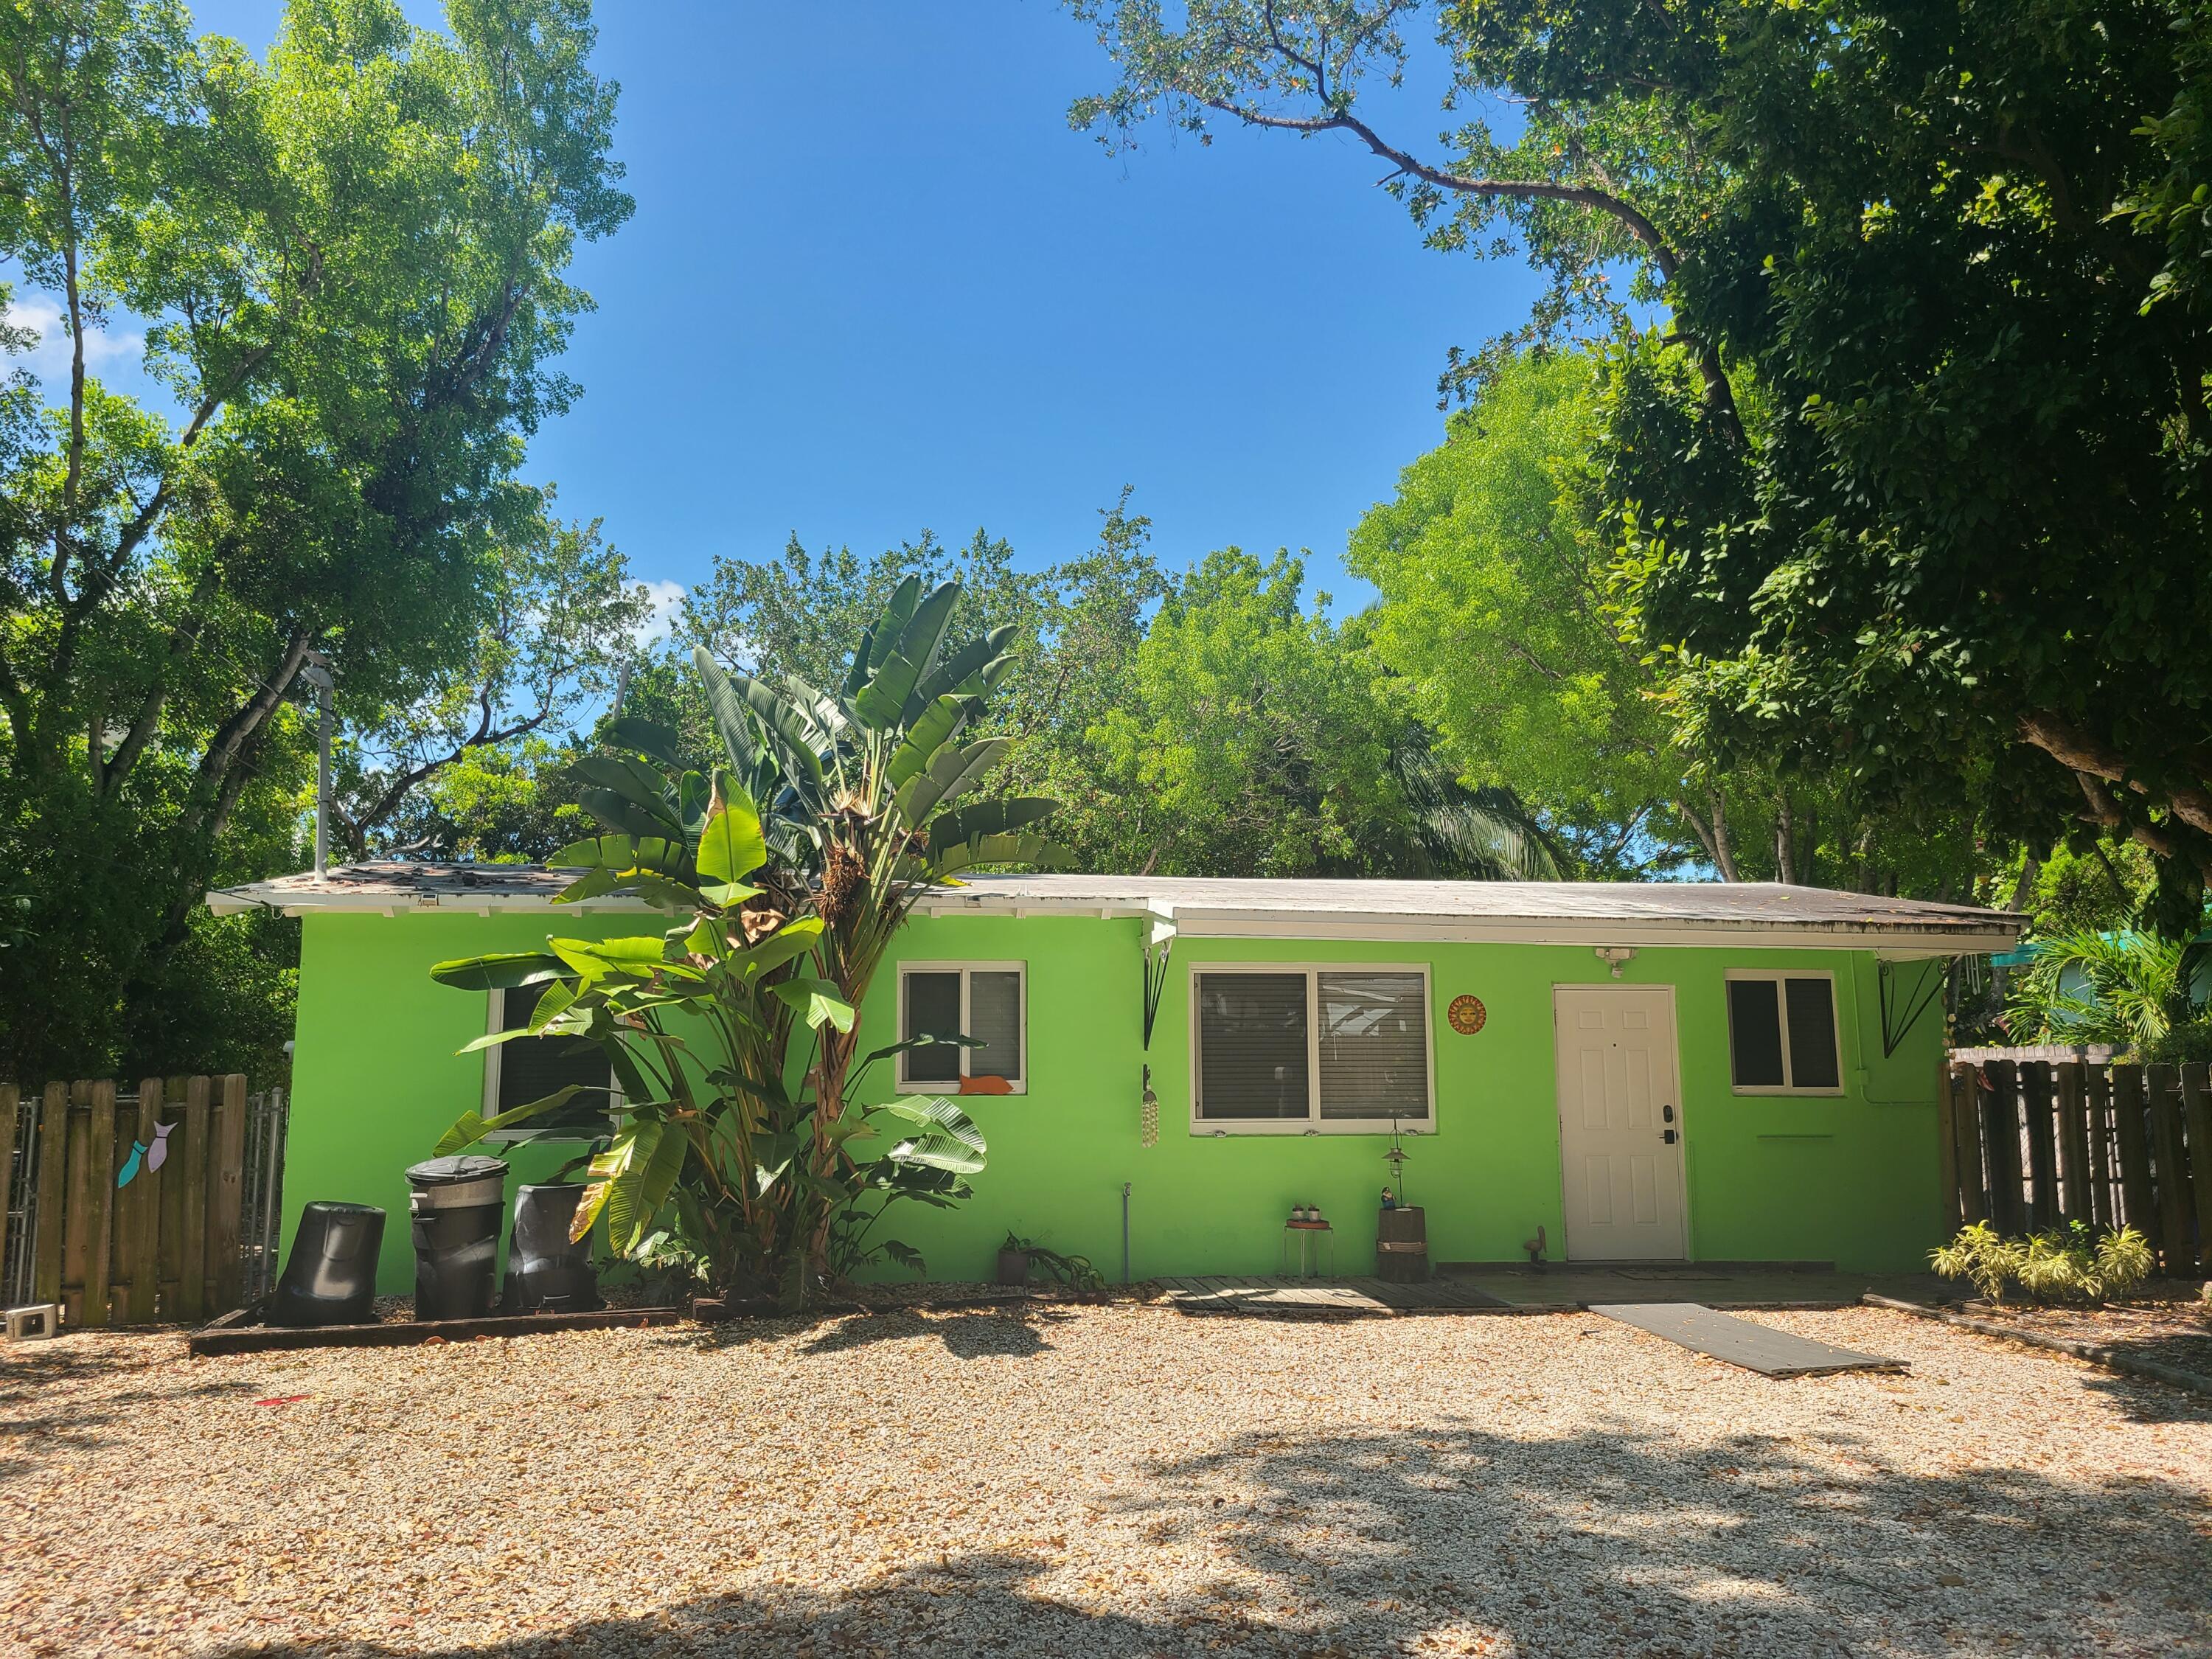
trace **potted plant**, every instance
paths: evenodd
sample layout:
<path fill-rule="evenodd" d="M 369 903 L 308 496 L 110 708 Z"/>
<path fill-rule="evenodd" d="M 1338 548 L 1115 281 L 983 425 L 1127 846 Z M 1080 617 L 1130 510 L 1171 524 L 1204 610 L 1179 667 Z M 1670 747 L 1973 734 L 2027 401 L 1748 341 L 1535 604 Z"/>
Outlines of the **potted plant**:
<path fill-rule="evenodd" d="M 998 1253 L 995 1281 L 998 1285 L 1012 1286 L 1025 1285 L 1029 1280 L 1030 1267 L 1030 1245 L 1010 1230 Z"/>

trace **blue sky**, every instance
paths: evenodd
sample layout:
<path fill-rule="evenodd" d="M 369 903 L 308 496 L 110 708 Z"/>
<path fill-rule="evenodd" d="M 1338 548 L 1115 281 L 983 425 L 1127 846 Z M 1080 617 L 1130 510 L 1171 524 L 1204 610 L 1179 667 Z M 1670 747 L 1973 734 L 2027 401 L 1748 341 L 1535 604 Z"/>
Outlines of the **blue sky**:
<path fill-rule="evenodd" d="M 1310 547 L 1312 581 L 1346 604 L 1363 596 L 1338 562 L 1352 524 L 1442 432 L 1433 388 L 1449 345 L 1476 345 L 1520 319 L 1535 286 L 1522 266 L 1427 252 L 1401 207 L 1374 185 L 1385 167 L 1345 141 L 1224 131 L 1208 149 L 1161 131 L 1139 154 L 1115 158 L 1066 124 L 1069 100 L 1107 82 L 1105 60 L 1086 29 L 1042 0 L 716 5 L 617 0 L 600 6 L 599 70 L 623 84 L 617 145 L 638 211 L 622 233 L 583 252 L 576 276 L 598 300 L 564 364 L 586 395 L 532 446 L 532 477 L 558 483 L 564 514 L 599 517 L 646 579 L 693 581 L 716 556 L 770 557 L 794 530 L 807 543 L 874 549 L 933 528 L 949 540 L 985 526 L 1035 565 L 1079 550 L 1121 484 L 1154 520 L 1160 556 L 1180 565 L 1221 545 Z M 198 23 L 264 48 L 281 12 L 276 0 L 202 0 Z M 1398 129 L 1424 141 L 1440 125 L 1433 97 L 1407 94 L 1387 106 Z M 434 24 L 439 8 L 409 0 L 410 15 Z"/>

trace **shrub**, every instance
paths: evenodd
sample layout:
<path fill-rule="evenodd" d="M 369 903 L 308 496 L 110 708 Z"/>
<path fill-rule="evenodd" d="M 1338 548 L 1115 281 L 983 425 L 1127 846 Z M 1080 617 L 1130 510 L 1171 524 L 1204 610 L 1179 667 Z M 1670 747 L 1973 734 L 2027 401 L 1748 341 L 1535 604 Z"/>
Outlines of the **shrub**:
<path fill-rule="evenodd" d="M 1964 1227 L 1950 1243 L 1930 1253 L 1931 1266 L 1945 1278 L 1967 1278 L 1989 1301 L 2002 1303 L 2007 1287 L 2016 1285 L 2031 1300 L 2100 1302 L 2131 1292 L 2150 1275 L 2154 1261 L 2142 1234 L 2132 1228 L 2098 1231 L 2075 1221 L 2018 1238 L 2006 1239 L 1984 1221 Z"/>

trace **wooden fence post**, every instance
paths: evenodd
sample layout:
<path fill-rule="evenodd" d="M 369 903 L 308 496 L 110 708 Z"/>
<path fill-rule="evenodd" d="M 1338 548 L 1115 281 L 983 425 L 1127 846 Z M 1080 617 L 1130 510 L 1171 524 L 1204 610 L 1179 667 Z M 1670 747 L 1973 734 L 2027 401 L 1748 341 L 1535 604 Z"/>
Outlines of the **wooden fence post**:
<path fill-rule="evenodd" d="M 2115 1065 L 2112 1068 L 2112 1098 L 2124 1222 L 2142 1233 L 2155 1252 L 2160 1243 L 2148 1141 L 2142 1067 L 2132 1065 Z"/>
<path fill-rule="evenodd" d="M 2048 1061 L 2029 1061 L 2020 1066 L 2028 1153 L 2031 1200 L 2029 1225 L 2039 1230 L 2054 1225 L 2057 1219 L 2057 1161 L 2053 1128 L 2052 1067 Z"/>
<path fill-rule="evenodd" d="M 124 1216 L 118 1227 L 118 1252 L 129 1277 L 125 1316 L 127 1323 L 152 1323 L 157 1316 L 159 1194 L 161 1173 L 146 1167 L 142 1157 L 141 1167 L 125 1193 Z M 155 1133 L 165 1083 L 159 1076 L 140 1079 L 135 1121 L 131 1132 L 132 1140 L 149 1152 L 158 1139 Z"/>
<path fill-rule="evenodd" d="M 45 1087 L 41 1114 L 33 1301 L 55 1304 L 62 1299 L 65 1176 L 70 1107 L 68 1085 L 51 1081 Z"/>
<path fill-rule="evenodd" d="M 2192 1177 L 2193 1203 L 2200 1267 L 2212 1272 L 2212 1068 L 2199 1063 L 2181 1066 L 2180 1076 L 2187 1140 L 2186 1152 Z"/>
<path fill-rule="evenodd" d="M 2113 1185 L 2110 1077 L 2105 1067 L 2091 1065 L 2086 1068 L 2084 1081 L 2087 1121 L 2092 1220 L 2111 1229 L 2119 1225 Z"/>
<path fill-rule="evenodd" d="M 2150 1140 L 2154 1164 L 2154 1185 L 2166 1273 L 2177 1277 L 2192 1271 L 2197 1261 L 2191 1242 L 2192 1214 L 2184 1164 L 2182 1110 L 2177 1069 L 2169 1064 L 2148 1067 Z"/>
<path fill-rule="evenodd" d="M 2080 1062 L 2061 1062 L 2054 1067 L 2058 1097 L 2062 1204 L 2063 1218 L 2091 1224 L 2094 1220 L 2088 1168 L 2088 1139 L 2084 1107 L 2085 1066 Z"/>
<path fill-rule="evenodd" d="M 216 1312 L 228 1312 L 242 1301 L 241 1218 L 246 1121 L 246 1077 L 231 1073 L 221 1079 L 221 1097 L 211 1154 L 209 1230 L 210 1275 Z"/>
<path fill-rule="evenodd" d="M 1992 1088 L 1985 1113 L 1991 1187 L 1990 1206 L 1992 1223 L 2001 1233 L 2009 1235 L 2022 1231 L 2024 1188 L 2021 1141 L 2021 1111 L 2017 1063 L 2007 1060 L 1990 1061 L 1984 1069 Z"/>
<path fill-rule="evenodd" d="M 1943 1205 L 1943 1237 L 1947 1241 L 1955 1236 L 1961 1225 L 1961 1200 L 1960 1166 L 1954 1114 L 1956 1090 L 1951 1065 L 1940 1062 L 1937 1082 L 1939 1186 Z"/>
<path fill-rule="evenodd" d="M 117 1166 L 115 1156 L 116 1091 L 112 1079 L 92 1083 L 88 1136 L 81 1192 L 86 1206 L 84 1222 L 86 1248 L 82 1324 L 105 1327 L 112 1322 L 110 1298 Z"/>
<path fill-rule="evenodd" d="M 1989 1212 L 1984 1175 L 1981 1128 L 1982 1115 L 1978 1067 L 1959 1062 L 1947 1068 L 1952 1107 L 1951 1123 L 1956 1139 L 1957 1200 L 1964 1224 L 1985 1221 Z"/>
<path fill-rule="evenodd" d="M 207 1316 L 207 1193 L 210 1160 L 208 1153 L 211 1120 L 209 1106 L 209 1079 L 193 1076 L 186 1080 L 182 1136 L 182 1210 L 180 1236 L 179 1316 L 195 1322 Z"/>
<path fill-rule="evenodd" d="M 4 1257 L 5 1212 L 13 1191 L 12 1176 L 21 1097 L 19 1085 L 0 1084 L 0 1257 Z M 25 1158 L 29 1158 L 34 1135 L 25 1142 Z M 30 1249 L 33 1241 L 27 1237 L 22 1241 L 22 1248 Z"/>

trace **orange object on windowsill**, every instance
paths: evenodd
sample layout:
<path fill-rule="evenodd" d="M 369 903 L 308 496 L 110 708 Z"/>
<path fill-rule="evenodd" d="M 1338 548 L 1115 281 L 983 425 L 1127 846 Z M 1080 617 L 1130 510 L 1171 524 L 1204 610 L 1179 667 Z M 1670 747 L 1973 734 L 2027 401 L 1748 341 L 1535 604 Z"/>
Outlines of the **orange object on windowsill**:
<path fill-rule="evenodd" d="M 1006 1096 L 1012 1092 L 1011 1082 L 1003 1077 L 983 1076 L 961 1079 L 958 1092 L 963 1095 Z"/>

